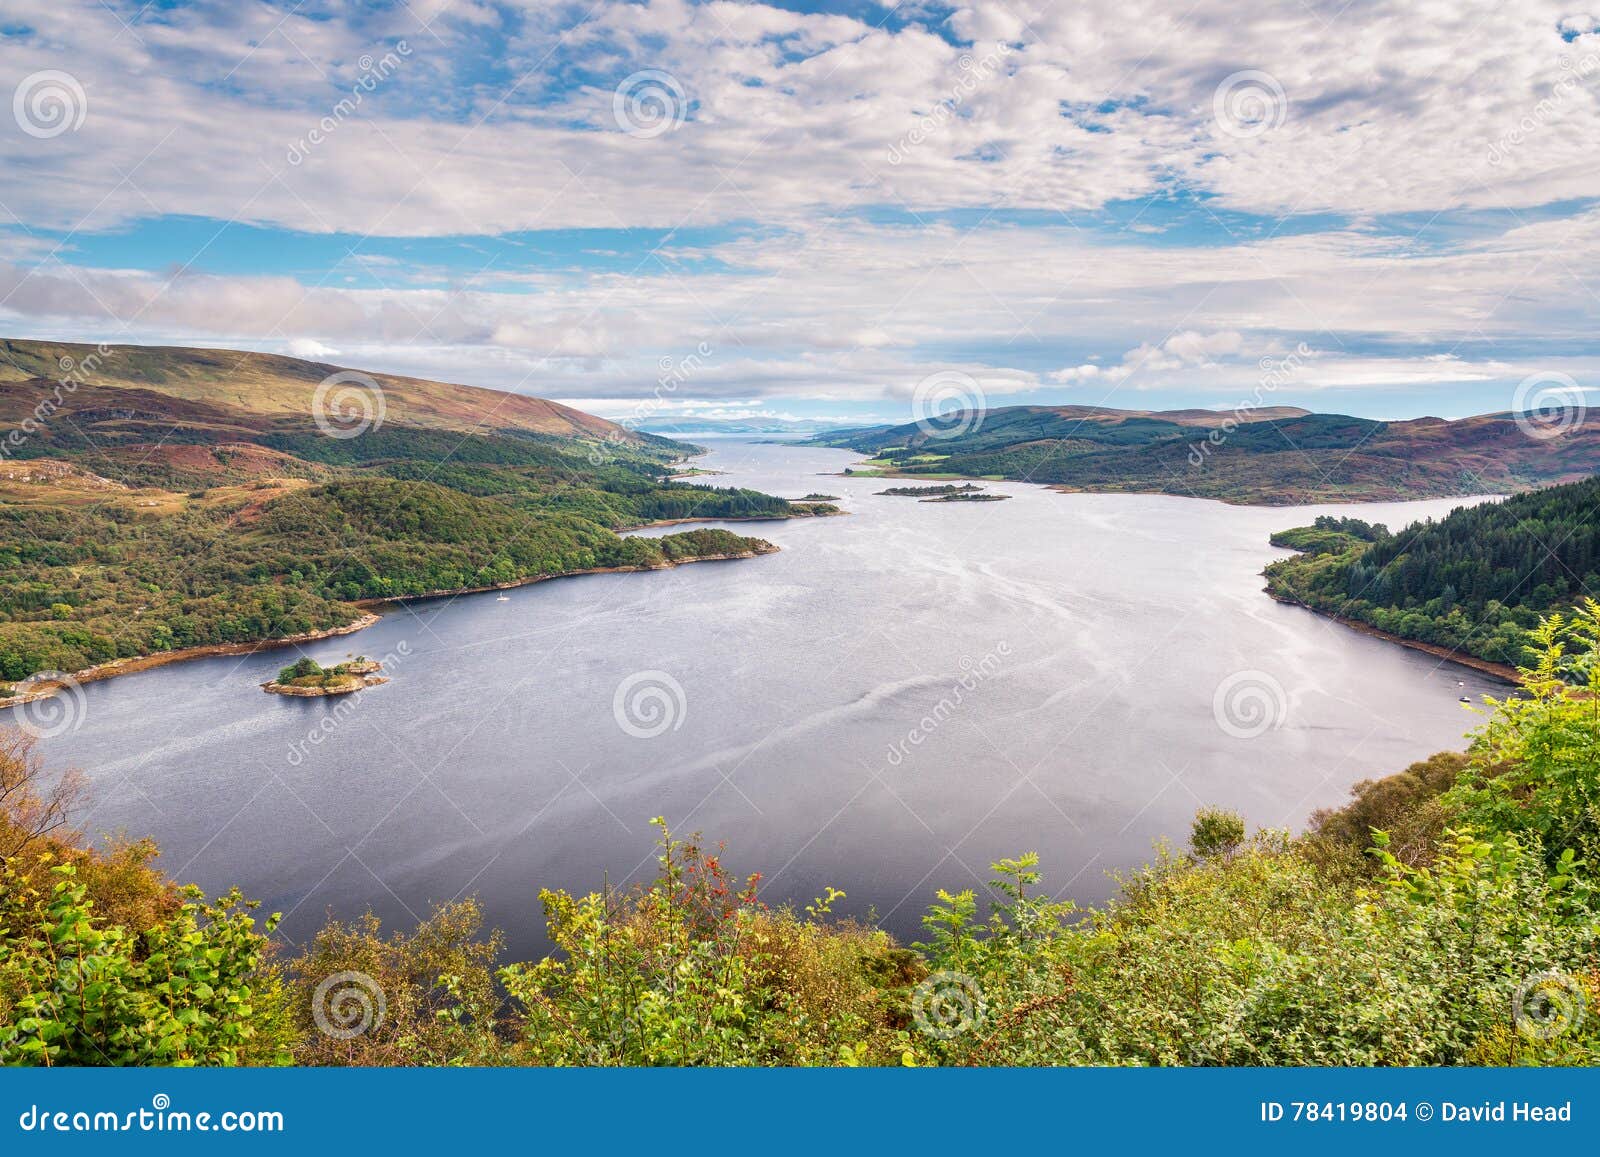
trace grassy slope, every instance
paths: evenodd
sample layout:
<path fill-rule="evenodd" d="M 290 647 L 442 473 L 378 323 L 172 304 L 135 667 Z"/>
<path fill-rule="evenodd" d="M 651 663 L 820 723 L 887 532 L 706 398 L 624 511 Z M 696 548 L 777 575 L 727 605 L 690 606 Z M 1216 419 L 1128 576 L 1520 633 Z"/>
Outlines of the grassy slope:
<path fill-rule="evenodd" d="M 299 417 L 309 413 L 314 392 L 321 381 L 345 367 L 262 353 L 177 347 L 110 346 L 88 377 L 88 384 L 142 388 L 188 401 L 206 403 L 239 413 L 277 417 Z M 383 390 L 387 420 L 405 424 L 457 430 L 504 429 L 569 437 L 613 437 L 635 444 L 642 439 L 616 424 L 548 400 L 518 394 L 373 372 L 369 375 Z M 0 382 L 39 379 L 54 382 L 63 375 L 62 358 L 80 366 L 95 350 L 94 346 L 0 338 Z"/>

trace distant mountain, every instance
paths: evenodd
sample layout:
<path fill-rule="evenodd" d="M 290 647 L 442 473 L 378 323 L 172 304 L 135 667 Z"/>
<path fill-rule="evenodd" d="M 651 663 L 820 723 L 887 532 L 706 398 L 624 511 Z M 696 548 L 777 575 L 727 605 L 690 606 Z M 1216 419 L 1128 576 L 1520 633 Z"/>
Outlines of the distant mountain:
<path fill-rule="evenodd" d="M 801 419 L 795 420 L 772 418 L 732 419 L 692 418 L 652 418 L 636 424 L 636 429 L 677 438 L 690 438 L 699 434 L 728 436 L 732 435 L 821 434 L 848 428 L 846 423 Z"/>
<path fill-rule="evenodd" d="M 363 371 L 279 355 L 217 349 L 115 345 L 100 353 L 91 345 L 0 338 L 0 383 L 32 381 L 51 388 L 69 376 L 78 385 L 147 391 L 181 400 L 267 418 L 309 417 L 318 385 L 333 374 L 357 373 L 376 382 L 382 391 L 386 421 L 422 428 L 483 432 L 502 430 L 566 437 L 591 437 L 636 442 L 641 439 L 615 423 L 545 399 L 490 389 Z"/>
<path fill-rule="evenodd" d="M 1027 406 L 948 415 L 935 424 L 910 423 L 832 432 L 813 437 L 811 444 L 844 447 L 875 456 L 868 469 L 894 474 L 1008 478 L 1054 485 L 1070 490 L 1182 494 L 1245 503 L 1296 504 L 1319 501 L 1375 501 L 1516 491 L 1548 483 L 1580 480 L 1600 470 L 1600 423 L 1580 424 L 1556 437 L 1535 438 L 1508 412 L 1449 421 L 1431 417 L 1393 423 L 1278 406 L 1242 412 L 1197 410 L 1139 411 L 1102 408 Z"/>

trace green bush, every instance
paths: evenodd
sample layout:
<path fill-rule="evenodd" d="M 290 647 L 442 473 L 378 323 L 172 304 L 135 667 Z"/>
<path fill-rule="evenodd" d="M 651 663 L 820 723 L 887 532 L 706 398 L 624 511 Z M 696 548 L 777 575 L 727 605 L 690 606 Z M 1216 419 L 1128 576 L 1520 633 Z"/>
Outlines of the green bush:
<path fill-rule="evenodd" d="M 170 1065 L 268 1063 L 287 1061 L 288 1049 L 258 1028 L 275 1023 L 273 1007 L 282 997 L 273 973 L 264 966 L 267 940 L 277 917 L 268 918 L 260 933 L 236 891 L 209 905 L 189 890 L 177 913 L 141 931 L 100 926 L 74 864 L 54 867 L 55 883 L 45 898 L 8 867 L 0 894 L 0 988 L 10 1013 L 0 1028 L 0 1064 L 83 1065 Z"/>
<path fill-rule="evenodd" d="M 1244 819 L 1238 813 L 1221 809 L 1203 808 L 1197 814 L 1191 829 L 1190 846 L 1195 855 L 1202 859 L 1231 856 L 1245 840 L 1246 830 Z"/>
<path fill-rule="evenodd" d="M 295 662 L 280 669 L 276 678 L 277 683 L 287 685 L 292 684 L 299 680 L 326 675 L 325 669 L 316 661 L 308 657 L 303 656 Z"/>

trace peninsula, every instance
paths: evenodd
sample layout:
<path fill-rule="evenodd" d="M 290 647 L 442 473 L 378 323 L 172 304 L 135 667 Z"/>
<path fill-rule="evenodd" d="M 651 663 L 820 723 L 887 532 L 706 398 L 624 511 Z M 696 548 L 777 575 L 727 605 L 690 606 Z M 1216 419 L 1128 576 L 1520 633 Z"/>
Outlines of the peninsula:
<path fill-rule="evenodd" d="M 183 658 L 324 637 L 368 624 L 363 605 L 516 585 L 564 575 L 652 570 L 694 561 L 747 559 L 776 549 L 768 542 L 709 528 L 651 538 L 624 534 L 633 527 L 723 520 L 771 520 L 841 513 L 827 502 L 794 502 L 745 488 L 688 484 L 672 478 L 700 447 L 636 431 L 559 404 L 523 395 L 356 370 L 280 356 L 224 350 L 70 344 L 0 339 L 0 428 L 9 429 L 0 466 L 0 684 L 21 684 L 32 675 L 65 672 L 80 683 Z M 329 382 L 345 392 L 330 403 Z"/>
<path fill-rule="evenodd" d="M 1297 604 L 1360 629 L 1509 679 L 1528 659 L 1541 616 L 1576 613 L 1600 588 L 1600 542 L 1593 532 L 1596 510 L 1600 508 L 1600 477 L 1456 509 L 1441 521 L 1418 523 L 1393 533 L 1385 526 L 1351 518 L 1320 517 L 1311 525 L 1273 534 L 1272 544 L 1299 552 L 1266 567 L 1267 592 L 1280 601 Z"/>

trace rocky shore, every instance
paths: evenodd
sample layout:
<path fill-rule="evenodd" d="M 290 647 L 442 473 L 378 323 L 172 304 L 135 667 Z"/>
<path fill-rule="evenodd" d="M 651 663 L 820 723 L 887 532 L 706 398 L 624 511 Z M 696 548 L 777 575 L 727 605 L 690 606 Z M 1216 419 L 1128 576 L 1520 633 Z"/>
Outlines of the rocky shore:
<path fill-rule="evenodd" d="M 26 686 L 27 691 L 0 698 L 0 710 L 55 695 L 62 688 L 152 669 L 172 663 L 208 657 L 247 655 L 263 650 L 292 646 L 355 633 L 379 621 L 379 615 L 368 612 L 349 623 L 337 627 L 248 643 L 204 645 L 109 661 L 73 672 L 33 676 L 14 685 L 13 691 Z"/>

